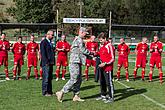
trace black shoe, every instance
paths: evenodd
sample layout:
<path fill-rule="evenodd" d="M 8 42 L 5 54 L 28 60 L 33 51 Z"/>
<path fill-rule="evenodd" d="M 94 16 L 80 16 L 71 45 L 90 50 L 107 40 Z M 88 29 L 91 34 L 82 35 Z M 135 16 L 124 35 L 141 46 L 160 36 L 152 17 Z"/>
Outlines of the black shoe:
<path fill-rule="evenodd" d="M 146 80 L 142 79 L 140 80 L 144 81 Z"/>

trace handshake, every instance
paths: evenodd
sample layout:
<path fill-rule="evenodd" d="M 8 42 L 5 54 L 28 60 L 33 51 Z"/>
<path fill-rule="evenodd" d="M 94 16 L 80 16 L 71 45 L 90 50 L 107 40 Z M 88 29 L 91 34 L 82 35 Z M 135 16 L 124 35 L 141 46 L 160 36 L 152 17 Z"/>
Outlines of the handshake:
<path fill-rule="evenodd" d="M 98 54 L 98 53 L 94 51 L 90 51 L 90 54 L 94 56 L 97 56 Z"/>

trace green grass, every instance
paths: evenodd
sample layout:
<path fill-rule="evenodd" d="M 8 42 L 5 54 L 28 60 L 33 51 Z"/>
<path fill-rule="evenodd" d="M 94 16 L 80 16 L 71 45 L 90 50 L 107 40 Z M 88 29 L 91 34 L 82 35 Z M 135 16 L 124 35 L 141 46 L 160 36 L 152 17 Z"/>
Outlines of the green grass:
<path fill-rule="evenodd" d="M 135 81 L 132 81 L 132 76 L 133 70 L 135 63 L 133 62 L 135 58 L 134 59 L 135 56 L 130 54 L 129 59 L 130 63 L 129 64 L 130 82 L 126 82 L 125 79 L 124 70 L 122 69 L 121 75 L 123 76 L 122 80 L 120 82 L 132 88 L 127 88 L 117 82 L 114 82 L 115 90 L 115 102 L 111 104 L 105 104 L 101 101 L 96 101 L 95 99 L 99 94 L 100 89 L 99 84 L 94 82 L 92 70 L 92 68 L 90 68 L 90 80 L 88 81 L 83 81 L 81 88 L 81 94 L 80 94 L 83 99 L 85 99 L 85 102 L 73 102 L 72 99 L 73 95 L 71 91 L 70 93 L 64 95 L 64 101 L 63 103 L 59 103 L 56 98 L 55 96 L 49 97 L 43 97 L 41 93 L 41 85 L 42 81 L 40 80 L 34 80 L 34 77 L 31 77 L 31 79 L 27 81 L 25 79 L 27 69 L 26 64 L 23 66 L 22 74 L 23 80 L 19 81 L 18 80 L 14 81 L 13 80 L 2 82 L 0 82 L 0 110 L 162 110 L 164 109 L 148 100 L 141 95 L 139 94 L 143 94 L 149 97 L 162 104 L 165 104 L 164 96 L 165 94 L 165 88 L 164 84 L 160 86 L 158 78 L 154 78 L 154 81 L 150 83 L 148 81 L 147 83 L 148 77 L 149 67 L 147 64 L 146 77 L 146 81 L 143 82 L 139 79 Z M 67 81 L 69 78 L 69 74 L 66 75 L 67 80 L 63 81 L 61 80 L 57 82 L 53 79 L 53 90 L 54 92 L 60 90 Z M 13 66 L 13 62 L 11 61 L 13 58 L 12 54 L 10 54 L 9 57 L 9 69 Z M 1 67 L 0 70 L 0 79 L 3 80 L 4 76 L 3 67 Z M 154 75 L 154 76 L 158 76 L 158 72 L 155 68 Z M 116 71 L 116 64 L 117 60 L 116 60 L 114 68 L 114 74 Z M 10 71 L 10 75 L 12 78 L 12 68 Z M 139 68 L 138 74 L 139 76 L 141 72 Z M 31 72 L 32 76 L 34 75 L 33 71 Z M 163 61 L 163 65 L 165 65 L 164 63 Z M 83 66 L 83 70 L 84 72 L 84 68 Z M 133 88 L 133 90 L 129 89 Z M 54 70 L 55 72 L 55 67 Z"/>

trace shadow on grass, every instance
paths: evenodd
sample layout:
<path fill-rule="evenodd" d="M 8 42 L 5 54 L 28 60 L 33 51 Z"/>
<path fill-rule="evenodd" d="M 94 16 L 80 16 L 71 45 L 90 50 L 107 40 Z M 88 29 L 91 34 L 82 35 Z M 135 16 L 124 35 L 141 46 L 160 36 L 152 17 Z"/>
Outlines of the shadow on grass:
<path fill-rule="evenodd" d="M 127 89 L 119 89 L 115 90 L 115 94 L 119 94 L 114 96 L 115 97 L 115 101 L 117 101 L 125 99 L 134 95 L 142 94 L 148 91 L 144 88 L 140 89 L 129 88 L 125 88 Z"/>
<path fill-rule="evenodd" d="M 100 85 L 88 85 L 90 86 L 85 86 L 80 88 L 80 91 L 82 91 L 94 88 Z M 83 98 L 83 99 L 87 99 L 94 98 L 98 96 L 99 96 L 99 94 L 95 94 L 95 95 L 84 97 Z M 73 99 L 64 99 L 63 101 L 65 102 L 66 101 L 71 101 Z M 72 92 L 72 91 L 73 90 L 69 91 Z"/>
<path fill-rule="evenodd" d="M 85 90 L 94 88 L 100 85 L 88 85 L 90 86 L 85 86 L 80 88 L 80 91 L 84 91 Z"/>

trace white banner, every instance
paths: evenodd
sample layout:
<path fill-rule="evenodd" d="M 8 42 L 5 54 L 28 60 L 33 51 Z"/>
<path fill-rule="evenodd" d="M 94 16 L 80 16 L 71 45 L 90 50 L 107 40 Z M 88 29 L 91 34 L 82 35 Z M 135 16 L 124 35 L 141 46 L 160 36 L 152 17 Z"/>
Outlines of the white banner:
<path fill-rule="evenodd" d="M 92 18 L 63 18 L 63 23 L 78 23 L 91 24 L 105 24 L 106 23 L 106 19 L 102 19 Z"/>

